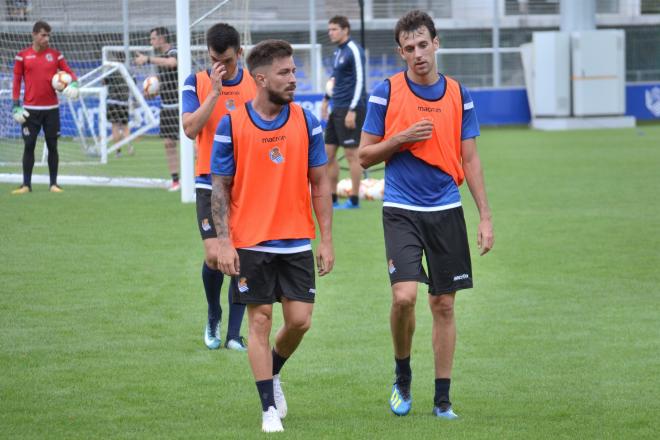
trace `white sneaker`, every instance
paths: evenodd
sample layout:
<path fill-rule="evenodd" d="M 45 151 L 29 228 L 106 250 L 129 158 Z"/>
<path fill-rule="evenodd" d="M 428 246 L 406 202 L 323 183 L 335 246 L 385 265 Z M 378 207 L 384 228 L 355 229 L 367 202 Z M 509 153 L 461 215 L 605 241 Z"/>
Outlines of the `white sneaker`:
<path fill-rule="evenodd" d="M 274 398 L 278 414 L 280 419 L 284 419 L 287 414 L 287 405 L 286 401 L 281 385 L 280 379 L 280 375 L 278 374 L 273 376 L 273 380 Z"/>
<path fill-rule="evenodd" d="M 262 413 L 262 432 L 270 433 L 271 432 L 283 432 L 284 429 L 277 411 L 274 407 L 270 406 L 267 411 Z"/>

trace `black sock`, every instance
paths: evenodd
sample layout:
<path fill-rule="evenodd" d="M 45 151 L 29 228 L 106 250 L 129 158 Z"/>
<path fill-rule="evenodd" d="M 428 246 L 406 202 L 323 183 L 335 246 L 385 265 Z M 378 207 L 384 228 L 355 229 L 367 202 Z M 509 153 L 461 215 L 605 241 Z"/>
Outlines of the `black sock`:
<path fill-rule="evenodd" d="M 59 157 L 57 145 L 57 138 L 51 138 L 46 140 L 48 151 L 48 163 L 50 182 L 50 186 L 57 185 L 57 181 L 59 161 Z"/>
<path fill-rule="evenodd" d="M 350 198 L 351 203 L 355 206 L 357 206 L 359 203 L 359 197 L 354 195 L 351 195 Z"/>
<path fill-rule="evenodd" d="M 435 378 L 435 393 L 434 402 L 435 406 L 441 407 L 444 411 L 449 407 L 451 403 L 449 397 L 450 384 L 451 380 L 450 378 Z"/>
<path fill-rule="evenodd" d="M 223 275 L 220 271 L 210 268 L 204 261 L 202 271 L 202 276 L 208 307 L 208 319 L 211 323 L 212 326 L 215 326 L 222 316 L 222 311 L 220 303 L 220 293 L 223 282 Z"/>
<path fill-rule="evenodd" d="M 273 379 L 268 379 L 270 380 L 256 381 L 257 390 L 259 394 L 262 406 L 263 412 L 267 411 L 270 406 L 275 407 L 274 397 L 273 392 Z"/>
<path fill-rule="evenodd" d="M 404 377 L 411 378 L 412 374 L 410 364 L 410 356 L 403 359 L 398 359 L 395 357 L 396 368 L 395 371 L 397 378 Z"/>
<path fill-rule="evenodd" d="M 337 203 L 338 199 L 338 197 L 336 193 L 333 193 L 332 196 L 332 201 L 333 203 Z"/>
<path fill-rule="evenodd" d="M 172 180 L 172 181 L 176 183 L 177 182 L 179 182 L 179 174 L 177 173 L 173 173 L 171 174 Z"/>
<path fill-rule="evenodd" d="M 281 369 L 288 358 L 283 357 L 276 352 L 274 348 L 272 349 L 273 369 L 273 375 L 275 375 L 279 374 Z"/>
<path fill-rule="evenodd" d="M 227 341 L 234 339 L 238 339 L 240 336 L 240 329 L 246 307 L 246 305 L 233 302 L 234 293 L 237 289 L 237 282 L 235 277 L 233 277 L 230 282 L 228 293 L 229 308 L 227 334 Z"/>

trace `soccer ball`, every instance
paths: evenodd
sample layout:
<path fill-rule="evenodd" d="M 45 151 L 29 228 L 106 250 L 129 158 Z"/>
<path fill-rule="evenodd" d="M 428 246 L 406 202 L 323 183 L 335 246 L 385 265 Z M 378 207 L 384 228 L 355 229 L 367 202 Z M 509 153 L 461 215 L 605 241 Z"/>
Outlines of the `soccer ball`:
<path fill-rule="evenodd" d="M 347 179 L 343 179 L 338 182 L 336 190 L 336 194 L 340 197 L 349 197 L 351 193 L 352 185 L 352 183 L 350 179 L 346 178 Z"/>
<path fill-rule="evenodd" d="M 59 92 L 63 91 L 72 81 L 71 75 L 63 71 L 59 71 L 52 77 L 51 84 L 54 89 Z"/>
<path fill-rule="evenodd" d="M 334 77 L 331 77 L 326 83 L 325 88 L 325 92 L 328 97 L 332 97 L 335 83 L 335 81 Z"/>
<path fill-rule="evenodd" d="M 158 95 L 159 91 L 159 79 L 155 76 L 149 76 L 144 80 L 143 85 L 143 91 L 144 95 L 148 98 L 152 98 Z"/>
<path fill-rule="evenodd" d="M 384 192 L 384 179 L 378 179 L 369 178 L 361 180 L 359 195 L 360 199 L 369 200 L 382 200 Z"/>

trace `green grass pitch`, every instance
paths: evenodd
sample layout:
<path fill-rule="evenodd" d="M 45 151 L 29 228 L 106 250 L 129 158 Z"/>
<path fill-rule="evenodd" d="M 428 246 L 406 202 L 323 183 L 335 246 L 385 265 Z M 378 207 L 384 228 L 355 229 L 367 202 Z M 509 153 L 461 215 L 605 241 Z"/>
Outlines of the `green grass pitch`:
<path fill-rule="evenodd" d="M 475 288 L 457 295 L 458 341 L 451 394 L 460 420 L 449 422 L 432 418 L 433 377 L 429 313 L 424 289 L 420 289 L 413 353 L 413 410 L 407 418 L 390 415 L 387 400 L 394 375 L 388 319 L 390 299 L 378 202 L 365 202 L 361 210 L 334 213 L 334 233 L 337 262 L 333 274 L 320 279 L 312 328 L 282 373 L 289 406 L 283 438 L 520 439 L 657 438 L 660 427 L 660 324 L 660 125 L 648 125 L 639 129 L 544 133 L 521 129 L 484 129 L 479 143 L 494 220 L 496 241 L 492 254 L 478 258 L 475 241 L 477 214 L 466 187 L 462 188 L 473 257 Z M 13 185 L 0 184 L 0 437 L 41 439 L 142 438 L 220 439 L 264 438 L 260 431 L 260 404 L 245 354 L 207 350 L 201 341 L 206 309 L 200 276 L 203 253 L 195 223 L 195 206 L 180 204 L 179 195 L 160 190 L 66 187 L 64 194 L 51 194 L 40 184 L 27 196 L 10 196 Z M 150 139 L 155 163 L 150 178 L 166 169 L 160 143 Z M 128 167 L 147 156 L 139 150 L 135 157 L 107 165 Z M 276 328 L 281 322 L 281 312 L 276 308 Z M 225 285 L 221 301 L 226 311 Z"/>

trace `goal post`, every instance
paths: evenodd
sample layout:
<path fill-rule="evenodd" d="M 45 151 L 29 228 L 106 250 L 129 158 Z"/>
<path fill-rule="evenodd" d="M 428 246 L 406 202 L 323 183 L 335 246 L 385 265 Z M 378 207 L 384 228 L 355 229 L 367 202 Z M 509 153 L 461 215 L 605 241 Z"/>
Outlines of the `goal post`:
<path fill-rule="evenodd" d="M 178 60 L 178 77 L 179 107 L 181 110 L 182 96 L 185 81 L 192 71 L 191 46 L 190 23 L 190 13 L 189 0 L 176 0 L 176 10 L 177 36 Z M 195 201 L 194 177 L 194 152 L 193 141 L 186 136 L 181 121 L 179 125 L 179 135 L 181 186 L 181 201 L 184 203 L 191 203 Z"/>

